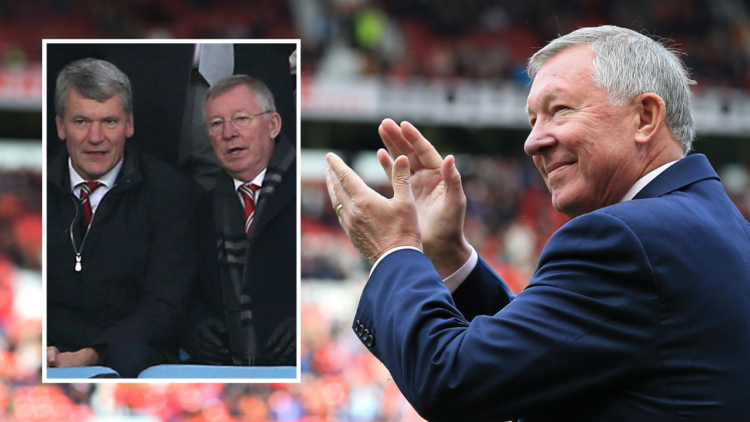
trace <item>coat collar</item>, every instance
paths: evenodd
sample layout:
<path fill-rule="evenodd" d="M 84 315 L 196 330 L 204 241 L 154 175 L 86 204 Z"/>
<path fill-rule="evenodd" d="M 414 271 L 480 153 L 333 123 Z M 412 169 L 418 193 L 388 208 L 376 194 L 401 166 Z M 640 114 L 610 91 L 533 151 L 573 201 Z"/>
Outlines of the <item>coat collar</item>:
<path fill-rule="evenodd" d="M 717 174 L 710 164 L 707 158 L 702 154 L 694 154 L 680 160 L 658 176 L 641 190 L 633 199 L 641 199 L 659 197 L 667 194 L 696 182 L 707 179 L 713 179 L 720 180 Z"/>

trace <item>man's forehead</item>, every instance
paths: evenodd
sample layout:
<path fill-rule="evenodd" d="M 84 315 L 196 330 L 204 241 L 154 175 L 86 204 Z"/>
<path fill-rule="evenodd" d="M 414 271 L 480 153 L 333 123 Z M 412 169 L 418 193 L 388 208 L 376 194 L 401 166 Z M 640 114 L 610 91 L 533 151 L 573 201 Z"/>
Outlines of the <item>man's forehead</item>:
<path fill-rule="evenodd" d="M 533 81 L 527 101 L 527 112 L 538 106 L 568 95 L 582 84 L 593 86 L 591 75 L 594 52 L 586 45 L 581 45 L 564 50 L 552 57 L 540 67 Z"/>
<path fill-rule="evenodd" d="M 127 114 L 125 110 L 124 101 L 121 94 L 116 94 L 109 98 L 102 100 L 86 97 L 73 88 L 69 92 L 67 106 L 67 114 L 71 115 L 75 114 L 80 115 L 91 113 L 103 113 L 115 115 L 120 114 Z"/>
<path fill-rule="evenodd" d="M 250 111 L 258 107 L 256 95 L 245 85 L 238 85 L 227 90 L 210 98 L 207 103 L 207 109 L 209 113 L 224 112 L 229 112 L 233 113 L 243 111 Z M 220 108 L 223 110 L 216 110 Z"/>

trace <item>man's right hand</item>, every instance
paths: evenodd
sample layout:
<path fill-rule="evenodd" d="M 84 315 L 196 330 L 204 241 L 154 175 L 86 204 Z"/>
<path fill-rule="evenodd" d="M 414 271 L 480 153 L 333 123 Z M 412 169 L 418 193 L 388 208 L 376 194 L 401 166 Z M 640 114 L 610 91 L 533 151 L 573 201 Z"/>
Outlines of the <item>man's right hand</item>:
<path fill-rule="evenodd" d="M 455 166 L 455 158 L 449 155 L 444 160 L 433 146 L 414 126 L 407 122 L 402 122 L 400 127 L 392 119 L 385 119 L 378 128 L 379 134 L 390 154 L 383 149 L 378 150 L 378 158 L 387 175 L 391 178 L 393 162 L 392 158 L 403 154 L 408 157 L 412 172 L 411 183 L 413 194 L 416 202 L 424 252 L 430 259 L 442 278 L 448 277 L 466 263 L 471 255 L 472 249 L 464 237 L 463 228 L 466 209 L 466 198 L 462 188 L 460 175 Z"/>
<path fill-rule="evenodd" d="M 196 332 L 191 346 L 189 352 L 192 358 L 201 362 L 213 364 L 224 364 L 230 362 L 228 344 L 225 340 L 227 337 L 227 328 L 224 322 L 217 318 L 213 317 L 199 322 L 196 327 Z"/>

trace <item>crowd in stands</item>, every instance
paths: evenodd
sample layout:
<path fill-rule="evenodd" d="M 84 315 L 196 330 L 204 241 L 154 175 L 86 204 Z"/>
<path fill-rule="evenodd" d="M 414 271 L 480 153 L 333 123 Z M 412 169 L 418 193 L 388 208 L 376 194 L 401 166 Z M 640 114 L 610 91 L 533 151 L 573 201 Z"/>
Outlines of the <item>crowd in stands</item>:
<path fill-rule="evenodd" d="M 6 66 L 26 60 L 37 62 L 42 58 L 42 38 L 205 38 L 302 38 L 302 70 L 305 75 L 371 74 L 398 77 L 452 77 L 514 80 L 526 84 L 525 62 L 530 55 L 549 40 L 582 26 L 615 24 L 674 41 L 674 46 L 687 53 L 686 62 L 700 86 L 736 87 L 750 89 L 750 5 L 744 0 L 638 0 L 572 0 L 563 2 L 551 0 L 513 0 L 505 1 L 475 0 L 289 0 L 282 2 L 263 0 L 250 3 L 233 0 L 114 0 L 71 2 L 40 0 L 22 2 L 2 0 L 0 4 L 0 56 Z"/>

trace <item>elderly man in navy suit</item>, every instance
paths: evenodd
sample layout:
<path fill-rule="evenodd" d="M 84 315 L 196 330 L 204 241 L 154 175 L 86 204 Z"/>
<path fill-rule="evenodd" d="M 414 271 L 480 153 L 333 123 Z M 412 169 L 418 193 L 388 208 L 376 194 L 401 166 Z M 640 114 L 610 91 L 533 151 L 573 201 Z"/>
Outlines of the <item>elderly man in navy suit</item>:
<path fill-rule="evenodd" d="M 465 241 L 462 229 L 466 202 L 452 156 L 444 158 L 410 124 L 384 120 L 379 132 L 395 161 L 383 150 L 378 153 L 382 166 L 393 175 L 394 197 L 388 201 L 371 190 L 336 155 L 328 154 L 327 185 L 341 224 L 359 251 L 375 265 L 355 315 L 354 330 L 365 345 L 388 367 L 397 385 L 422 416 L 429 420 L 620 421 L 740 421 L 750 413 L 750 226 L 726 195 L 714 170 L 703 155 L 688 155 L 694 135 L 688 72 L 677 55 L 652 39 L 621 27 L 583 28 L 553 41 L 530 58 L 528 71 L 533 80 L 526 107 L 532 129 L 525 146 L 548 185 L 554 207 L 571 218 L 546 244 L 531 283 L 516 297 Z"/>

